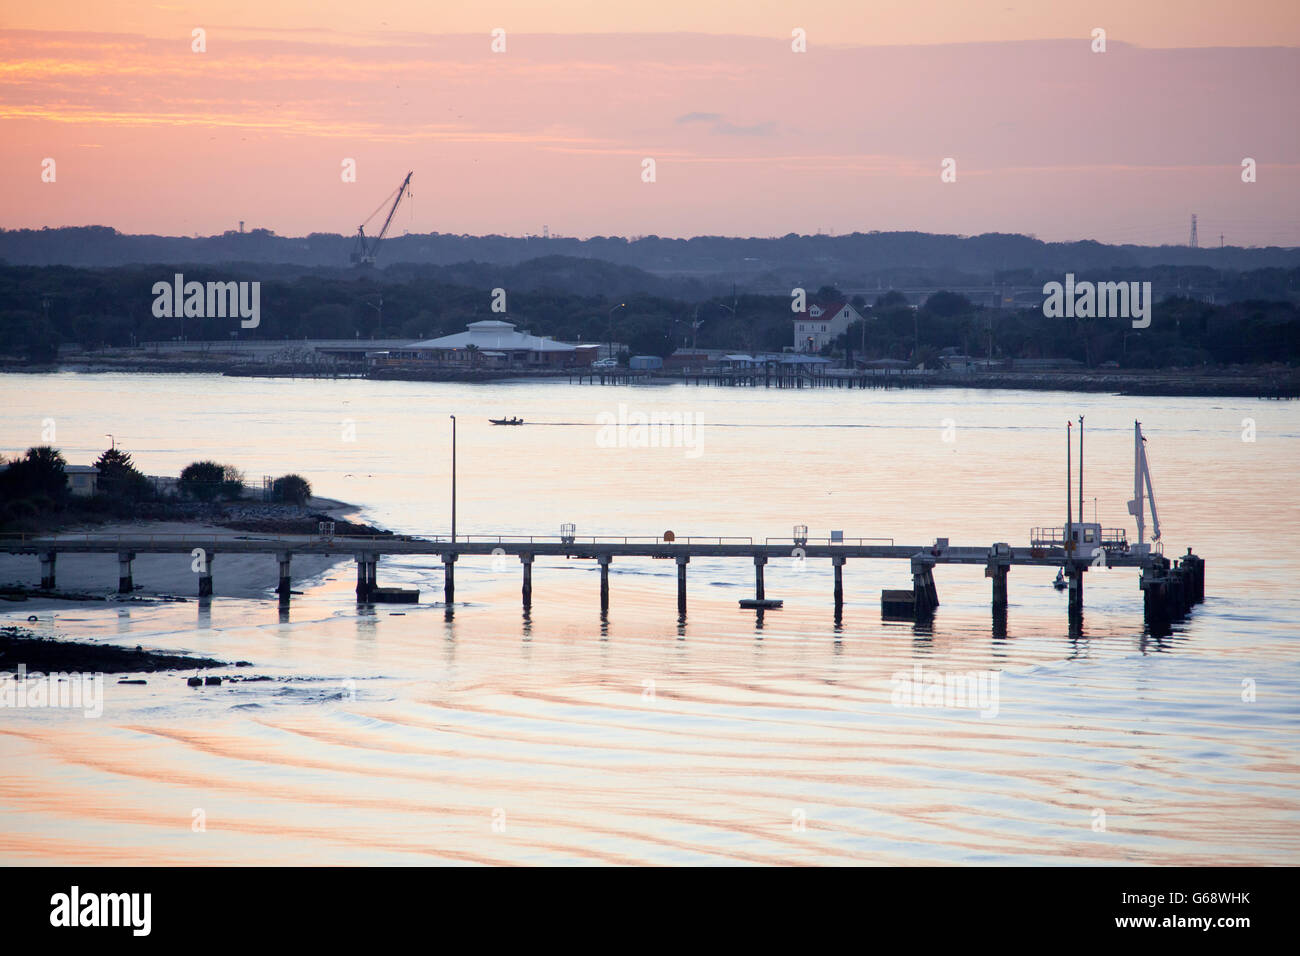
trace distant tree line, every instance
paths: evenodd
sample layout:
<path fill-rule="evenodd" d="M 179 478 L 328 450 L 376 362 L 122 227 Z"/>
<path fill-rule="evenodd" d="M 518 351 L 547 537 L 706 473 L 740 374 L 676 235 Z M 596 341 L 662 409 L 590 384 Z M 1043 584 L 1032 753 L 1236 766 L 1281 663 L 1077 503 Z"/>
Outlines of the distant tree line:
<path fill-rule="evenodd" d="M 1135 330 L 1129 320 L 1114 318 L 1075 319 L 1046 318 L 1040 310 L 1005 310 L 975 307 L 962 296 L 943 292 L 931 296 L 918 310 L 909 306 L 903 297 L 894 292 L 877 298 L 836 342 L 832 350 L 866 359 L 893 358 L 934 365 L 945 349 L 978 359 L 1072 359 L 1090 367 L 1112 362 L 1127 368 L 1154 368 L 1214 365 L 1280 363 L 1295 365 L 1300 359 L 1300 309 L 1287 302 L 1243 302 L 1220 306 L 1183 298 L 1171 298 L 1154 304 L 1150 327 Z"/>
<path fill-rule="evenodd" d="M 1022 234 L 945 235 L 908 231 L 869 231 L 830 236 L 795 234 L 767 237 L 696 236 L 691 238 L 598 236 L 586 238 L 494 235 L 416 234 L 390 236 L 380 249 L 381 264 L 447 265 L 473 263 L 508 266 L 553 255 L 645 270 L 732 278 L 771 275 L 782 285 L 799 276 L 836 281 L 876 270 L 958 271 L 985 276 L 1010 267 L 1058 273 L 1169 265 L 1240 271 L 1300 267 L 1300 248 L 1268 248 L 1113 245 L 1091 241 L 1047 242 Z M 320 232 L 298 237 L 278 236 L 268 229 L 231 230 L 217 236 L 193 237 L 124 234 L 106 225 L 55 228 L 0 230 L 0 260 L 15 264 L 109 267 L 152 262 L 207 264 L 236 262 L 346 268 L 354 236 Z"/>
<path fill-rule="evenodd" d="M 525 331 L 573 342 L 621 342 L 631 354 L 667 355 L 682 347 L 774 352 L 793 345 L 791 296 L 739 292 L 688 298 L 654 292 L 617 292 L 634 278 L 624 266 L 552 258 L 508 268 L 471 263 L 449 269 L 420 265 L 357 273 L 205 266 L 98 269 L 0 267 L 0 359 L 21 364 L 54 362 L 63 343 L 91 350 L 185 337 L 189 341 L 273 340 L 390 338 L 411 341 L 454 333 L 476 320 L 504 317 Z M 890 358 L 917 361 L 945 349 L 1002 359 L 1071 358 L 1092 366 L 1111 361 L 1134 367 L 1298 361 L 1300 357 L 1300 316 L 1294 301 L 1261 297 L 1216 305 L 1177 296 L 1156 303 L 1151 328 L 1137 331 L 1122 319 L 1081 320 L 1046 318 L 1040 309 L 990 309 L 949 291 L 934 294 L 917 310 L 898 292 L 883 292 L 869 303 L 861 293 L 852 300 L 866 324 L 849 330 L 830 350 L 855 359 Z M 153 284 L 180 271 L 187 281 L 261 281 L 261 324 L 255 329 L 240 329 L 238 318 L 157 318 L 152 314 Z M 1242 292 L 1300 286 L 1300 269 L 1241 274 L 1232 278 Z M 837 288 L 808 281 L 809 301 L 845 300 Z M 1110 270 L 1086 275 L 1093 280 L 1136 279 L 1137 273 Z M 507 313 L 492 312 L 493 287 L 507 290 Z M 1043 275 L 1029 272 L 1014 281 L 1038 281 Z M 475 285 L 445 281 L 450 272 Z"/>

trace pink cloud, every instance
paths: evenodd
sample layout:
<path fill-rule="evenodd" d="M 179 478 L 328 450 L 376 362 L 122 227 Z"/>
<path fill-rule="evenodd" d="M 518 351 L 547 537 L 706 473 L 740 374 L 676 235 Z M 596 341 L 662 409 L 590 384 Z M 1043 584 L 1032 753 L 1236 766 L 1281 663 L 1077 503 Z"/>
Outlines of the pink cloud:
<path fill-rule="evenodd" d="M 508 54 L 492 55 L 483 36 L 405 36 L 387 45 L 315 29 L 284 34 L 227 30 L 200 55 L 175 37 L 0 31 L 4 226 L 103 223 L 129 231 L 216 232 L 238 219 L 285 234 L 347 230 L 409 169 L 415 169 L 418 201 L 403 228 L 420 231 L 523 233 L 546 223 L 562 234 L 780 234 L 791 231 L 911 228 L 944 232 L 1027 231 L 1048 239 L 1098 235 L 1149 225 L 1152 236 L 1197 210 L 1208 233 L 1215 218 L 1236 224 L 1239 243 L 1291 229 L 1300 206 L 1300 136 L 1289 119 L 1300 74 L 1300 51 L 1290 48 L 1146 50 L 1111 41 L 1106 54 L 1093 54 L 1086 40 L 877 47 L 846 46 L 792 55 L 785 40 L 693 35 L 511 36 Z M 1259 182 L 1241 184 L 1237 166 L 1246 155 L 1259 160 Z M 357 159 L 361 181 L 345 185 L 338 174 L 343 157 Z M 59 162 L 57 184 L 40 183 L 40 160 L 48 155 Z M 958 182 L 941 184 L 938 163 L 956 158 Z M 641 182 L 641 160 L 656 159 L 657 183 Z"/>

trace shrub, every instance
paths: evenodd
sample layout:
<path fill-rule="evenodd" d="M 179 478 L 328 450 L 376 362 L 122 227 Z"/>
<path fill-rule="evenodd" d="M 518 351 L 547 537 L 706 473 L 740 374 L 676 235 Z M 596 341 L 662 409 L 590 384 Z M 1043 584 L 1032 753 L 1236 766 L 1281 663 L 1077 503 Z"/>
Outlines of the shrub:
<path fill-rule="evenodd" d="M 0 499 L 14 500 L 39 495 L 57 501 L 65 500 L 68 495 L 65 470 L 66 461 L 60 451 L 49 446 L 29 448 L 24 457 L 15 459 L 0 471 Z"/>
<path fill-rule="evenodd" d="M 226 499 L 237 500 L 244 496 L 245 488 L 244 473 L 232 465 L 224 465 L 221 486 L 221 493 Z"/>
<path fill-rule="evenodd" d="M 16 523 L 35 518 L 38 513 L 38 508 L 29 499 L 21 499 L 5 503 L 2 513 L 5 525 Z"/>
<path fill-rule="evenodd" d="M 91 496 L 74 499 L 76 510 L 85 514 L 105 514 L 114 511 L 114 499 L 106 494 L 101 493 Z"/>
<path fill-rule="evenodd" d="M 155 497 L 153 486 L 145 476 L 135 468 L 129 453 L 119 448 L 113 448 L 102 453 L 94 465 L 99 469 L 98 482 L 99 492 L 115 500 L 137 502 Z"/>
<path fill-rule="evenodd" d="M 288 474 L 275 479 L 273 483 L 273 496 L 275 500 L 298 505 L 304 505 L 312 497 L 312 489 L 310 484 L 307 480 L 296 474 Z"/>
<path fill-rule="evenodd" d="M 213 461 L 199 461 L 186 466 L 179 475 L 179 487 L 182 494 L 203 501 L 214 501 L 221 493 L 226 467 Z"/>

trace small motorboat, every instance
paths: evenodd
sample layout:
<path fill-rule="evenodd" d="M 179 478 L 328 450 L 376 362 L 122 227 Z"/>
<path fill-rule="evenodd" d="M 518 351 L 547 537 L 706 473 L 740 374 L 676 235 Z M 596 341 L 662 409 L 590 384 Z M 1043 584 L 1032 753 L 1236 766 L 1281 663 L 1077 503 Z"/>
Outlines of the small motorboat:
<path fill-rule="evenodd" d="M 514 416 L 513 418 L 497 419 L 489 419 L 490 423 L 494 425 L 522 425 L 524 421 L 520 418 Z"/>
<path fill-rule="evenodd" d="M 1063 590 L 1067 588 L 1067 584 L 1063 573 L 1063 569 L 1059 569 L 1056 578 L 1054 579 L 1053 586 L 1056 590 Z"/>

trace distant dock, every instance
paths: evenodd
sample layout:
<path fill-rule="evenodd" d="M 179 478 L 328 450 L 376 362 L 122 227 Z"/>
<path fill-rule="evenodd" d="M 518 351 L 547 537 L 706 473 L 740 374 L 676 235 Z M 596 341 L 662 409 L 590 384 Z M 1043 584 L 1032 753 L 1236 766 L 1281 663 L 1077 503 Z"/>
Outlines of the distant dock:
<path fill-rule="evenodd" d="M 752 369 L 656 370 L 607 369 L 603 370 L 572 370 L 567 377 L 570 384 L 611 385 L 659 385 L 682 384 L 719 387 L 797 389 L 814 388 L 853 389 L 968 388 L 1000 390 L 1065 391 L 1142 396 L 1229 397 L 1283 399 L 1300 399 L 1300 375 L 1290 370 L 1276 373 L 1264 371 L 1241 374 L 1186 373 L 1162 370 L 1092 369 L 1085 371 L 1053 371 L 1001 369 L 971 371 L 900 369 L 858 369 L 768 370 Z"/>

